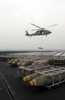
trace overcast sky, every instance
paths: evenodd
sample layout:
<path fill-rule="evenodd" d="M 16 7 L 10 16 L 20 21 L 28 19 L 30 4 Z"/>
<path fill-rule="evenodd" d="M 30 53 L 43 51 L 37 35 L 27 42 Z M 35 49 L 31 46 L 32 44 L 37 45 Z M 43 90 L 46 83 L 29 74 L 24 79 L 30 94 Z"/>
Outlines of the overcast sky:
<path fill-rule="evenodd" d="M 65 50 L 65 0 L 0 0 L 0 50 L 38 50 L 38 47 L 41 46 L 45 49 L 43 50 L 50 50 L 54 49 L 57 50 L 55 49 L 61 50 L 59 49 Z M 52 32 L 50 35 L 46 36 L 35 36 L 31 38 L 26 36 L 25 37 L 25 32 L 28 28 L 28 31 L 30 34 L 35 32 L 30 30 L 34 29 L 38 29 L 30 24 L 33 23 L 43 28 L 49 26 L 54 25 L 52 24 L 57 24 L 56 26 L 48 28 L 46 28 Z M 42 45 L 41 42 L 41 38 L 42 40 Z"/>

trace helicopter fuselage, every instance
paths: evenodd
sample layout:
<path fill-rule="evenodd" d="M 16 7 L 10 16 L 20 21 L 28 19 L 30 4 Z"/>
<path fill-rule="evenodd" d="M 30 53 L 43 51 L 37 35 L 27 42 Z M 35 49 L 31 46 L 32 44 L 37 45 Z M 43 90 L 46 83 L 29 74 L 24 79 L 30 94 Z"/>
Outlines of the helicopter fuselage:
<path fill-rule="evenodd" d="M 26 30 L 27 35 L 26 33 L 26 36 L 36 36 L 39 35 L 37 36 L 42 35 L 46 35 L 46 36 L 52 32 L 48 30 L 41 31 L 43 30 L 38 30 L 40 31 L 36 31 L 35 33 L 29 34 Z"/>

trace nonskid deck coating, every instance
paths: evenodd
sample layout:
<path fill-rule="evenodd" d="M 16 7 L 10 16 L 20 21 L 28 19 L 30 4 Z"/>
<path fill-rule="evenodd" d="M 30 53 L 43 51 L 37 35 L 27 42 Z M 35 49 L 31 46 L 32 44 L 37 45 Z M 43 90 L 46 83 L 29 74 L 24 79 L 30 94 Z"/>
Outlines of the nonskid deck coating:
<path fill-rule="evenodd" d="M 11 99 L 3 83 L 1 79 L 1 75 L 0 78 L 0 100 L 11 100 Z"/>

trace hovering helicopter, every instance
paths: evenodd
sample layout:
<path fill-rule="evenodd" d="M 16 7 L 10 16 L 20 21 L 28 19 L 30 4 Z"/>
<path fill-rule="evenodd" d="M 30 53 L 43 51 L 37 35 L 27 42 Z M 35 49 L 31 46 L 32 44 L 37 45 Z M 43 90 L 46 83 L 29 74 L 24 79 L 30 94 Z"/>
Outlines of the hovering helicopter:
<path fill-rule="evenodd" d="M 27 30 L 25 35 L 27 36 L 31 36 L 29 37 L 34 36 L 45 35 L 46 36 L 52 33 L 51 31 L 47 30 L 44 28 L 42 28 L 36 25 L 31 23 L 32 25 L 40 29 L 34 29 L 33 31 L 37 30 L 35 33 L 31 34 L 27 33 L 29 32 Z M 58 24 L 55 24 L 53 25 L 45 28 L 53 27 L 54 26 Z"/>

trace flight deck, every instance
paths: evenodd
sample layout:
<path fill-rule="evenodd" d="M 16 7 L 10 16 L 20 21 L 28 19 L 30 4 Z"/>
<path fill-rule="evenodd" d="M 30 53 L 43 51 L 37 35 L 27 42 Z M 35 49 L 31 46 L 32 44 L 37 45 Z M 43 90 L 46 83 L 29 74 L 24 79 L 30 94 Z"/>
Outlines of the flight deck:
<path fill-rule="evenodd" d="M 23 78 L 20 74 L 19 71 L 19 67 L 21 67 L 20 65 L 18 66 L 17 67 L 15 63 L 13 67 L 13 64 L 11 63 L 12 64 L 8 64 L 9 61 L 14 58 L 15 59 L 19 59 L 20 56 L 20 58 L 19 62 L 20 62 L 22 58 L 22 61 L 26 62 L 27 61 L 33 61 L 34 65 L 36 66 L 37 66 L 38 63 L 38 67 L 35 67 L 35 68 L 39 69 L 40 64 L 45 65 L 43 64 L 47 64 L 44 66 L 47 66 L 48 64 L 48 60 L 51 59 L 49 60 L 53 62 L 49 65 L 51 66 L 53 65 L 54 66 L 65 67 L 64 58 L 65 53 L 61 52 L 31 52 L 29 53 L 8 53 L 5 55 L 6 54 L 1 54 L 0 57 L 0 100 L 27 100 L 25 99 L 30 100 L 59 100 L 57 99 L 61 100 L 65 100 L 65 82 L 64 82 L 61 84 L 54 86 L 53 87 L 49 89 L 45 87 L 41 86 L 29 86 L 31 85 L 27 82 L 23 82 Z M 25 67 L 27 68 L 31 68 L 29 67 L 30 65 L 33 62 L 29 63 L 30 62 L 24 64 L 28 64 L 24 66 L 23 67 L 27 66 Z M 58 63 L 56 66 L 55 60 L 57 60 L 58 58 Z M 5 60 L 4 57 L 4 56 L 7 56 Z M 42 57 L 44 61 L 43 62 L 42 64 Z M 53 57 L 54 59 L 54 60 L 52 59 Z M 15 62 L 18 63 L 18 62 L 19 61 Z M 62 63 L 64 64 L 62 65 L 61 63 Z M 64 59 L 62 59 L 63 57 Z M 13 60 L 15 61 L 17 60 Z M 60 61 L 64 61 L 62 62 Z M 29 64 L 29 66 L 27 65 Z M 33 67 L 34 70 L 34 66 Z"/>

